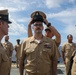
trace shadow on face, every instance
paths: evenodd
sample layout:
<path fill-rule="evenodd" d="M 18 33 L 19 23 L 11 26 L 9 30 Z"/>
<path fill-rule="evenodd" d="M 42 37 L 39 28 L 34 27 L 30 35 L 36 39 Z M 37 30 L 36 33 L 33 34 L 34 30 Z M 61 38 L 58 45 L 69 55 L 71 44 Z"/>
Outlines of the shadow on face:
<path fill-rule="evenodd" d="M 45 36 L 51 38 L 54 36 L 52 32 L 50 30 L 46 30 L 45 32 Z"/>

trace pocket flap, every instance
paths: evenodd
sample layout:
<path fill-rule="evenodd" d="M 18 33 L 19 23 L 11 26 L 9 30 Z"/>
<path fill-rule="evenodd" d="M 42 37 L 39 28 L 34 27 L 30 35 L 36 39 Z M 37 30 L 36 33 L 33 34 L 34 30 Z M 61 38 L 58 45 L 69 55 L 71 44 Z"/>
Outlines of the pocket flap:
<path fill-rule="evenodd" d="M 3 61 L 8 61 L 8 57 L 5 52 L 2 54 L 2 57 Z"/>

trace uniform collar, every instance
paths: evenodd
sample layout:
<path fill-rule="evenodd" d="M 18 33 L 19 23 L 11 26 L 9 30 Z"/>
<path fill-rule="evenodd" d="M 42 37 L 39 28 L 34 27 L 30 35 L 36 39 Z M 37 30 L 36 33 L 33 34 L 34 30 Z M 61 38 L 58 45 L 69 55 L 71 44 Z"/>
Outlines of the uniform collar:
<path fill-rule="evenodd" d="M 9 41 L 5 41 L 6 45 Z"/>
<path fill-rule="evenodd" d="M 36 40 L 33 35 L 30 40 L 30 42 L 36 42 Z M 41 42 L 46 42 L 47 40 L 45 36 L 43 36 L 41 40 Z"/>
<path fill-rule="evenodd" d="M 73 42 L 71 43 L 67 42 L 67 44 L 75 44 Z"/>

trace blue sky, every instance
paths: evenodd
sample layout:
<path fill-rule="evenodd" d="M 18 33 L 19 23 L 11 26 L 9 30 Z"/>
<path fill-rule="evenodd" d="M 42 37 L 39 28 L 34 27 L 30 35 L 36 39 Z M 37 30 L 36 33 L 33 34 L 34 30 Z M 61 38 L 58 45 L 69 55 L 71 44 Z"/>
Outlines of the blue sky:
<path fill-rule="evenodd" d="M 76 25 L 75 27 L 76 23 L 76 0 L 1 0 L 0 3 L 0 10 L 3 9 L 8 9 L 9 13 L 10 21 L 11 19 L 12 23 L 9 28 L 9 33 L 10 39 L 9 39 L 13 44 L 14 46 L 16 43 L 16 39 L 19 39 L 17 38 L 21 39 L 21 41 L 25 38 L 27 38 L 27 28 L 30 18 L 31 13 L 34 11 L 39 10 L 44 12 L 47 16 L 47 20 L 52 23 L 53 26 L 60 32 L 61 36 L 61 45 L 63 45 L 63 43 L 67 41 L 67 38 L 66 38 L 68 34 L 72 34 L 74 38 L 73 41 L 76 42 Z M 4 40 L 3 38 L 2 43 Z"/>

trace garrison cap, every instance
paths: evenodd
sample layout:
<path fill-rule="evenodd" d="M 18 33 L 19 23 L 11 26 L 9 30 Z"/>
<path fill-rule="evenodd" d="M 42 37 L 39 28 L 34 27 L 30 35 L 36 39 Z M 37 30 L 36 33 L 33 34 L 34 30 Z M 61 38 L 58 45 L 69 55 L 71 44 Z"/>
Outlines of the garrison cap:
<path fill-rule="evenodd" d="M 9 21 L 9 16 L 7 8 L 6 10 L 0 10 L 0 20 L 7 21 L 5 22 L 11 23 L 13 22 Z"/>
<path fill-rule="evenodd" d="M 38 21 L 43 22 L 43 17 L 46 18 L 46 16 L 43 12 L 39 11 L 36 11 L 31 14 L 31 18 L 33 18 L 33 22 L 34 22 Z"/>

